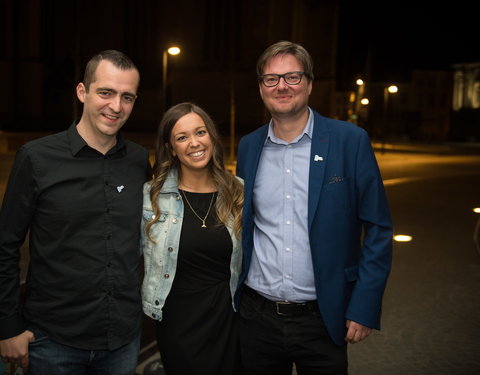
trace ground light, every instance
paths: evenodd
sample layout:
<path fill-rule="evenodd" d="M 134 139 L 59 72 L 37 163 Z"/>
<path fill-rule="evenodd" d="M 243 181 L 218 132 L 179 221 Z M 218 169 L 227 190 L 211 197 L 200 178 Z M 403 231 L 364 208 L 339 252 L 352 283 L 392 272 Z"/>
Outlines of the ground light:
<path fill-rule="evenodd" d="M 413 237 L 408 235 L 396 235 L 392 238 L 396 241 L 399 242 L 409 242 L 413 240 Z"/>

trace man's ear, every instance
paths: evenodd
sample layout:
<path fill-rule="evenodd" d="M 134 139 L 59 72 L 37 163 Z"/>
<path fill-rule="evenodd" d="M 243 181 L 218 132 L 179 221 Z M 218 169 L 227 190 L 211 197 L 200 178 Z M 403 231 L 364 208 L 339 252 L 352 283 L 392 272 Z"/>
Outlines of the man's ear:
<path fill-rule="evenodd" d="M 78 98 L 80 102 L 84 103 L 85 102 L 85 98 L 86 94 L 87 94 L 86 89 L 83 83 L 81 82 L 77 85 L 76 90 L 77 98 Z"/>

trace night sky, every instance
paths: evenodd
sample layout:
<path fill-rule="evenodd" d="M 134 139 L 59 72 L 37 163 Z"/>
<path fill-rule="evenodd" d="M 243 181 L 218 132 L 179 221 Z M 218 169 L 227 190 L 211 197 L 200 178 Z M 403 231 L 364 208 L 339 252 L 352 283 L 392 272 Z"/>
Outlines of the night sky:
<path fill-rule="evenodd" d="M 341 7 L 339 29 L 339 46 L 338 65 L 340 82 L 348 80 L 353 73 L 364 73 L 369 49 L 371 54 L 371 72 L 374 80 L 408 80 L 409 72 L 413 69 L 451 69 L 451 65 L 456 63 L 480 61 L 480 50 L 478 22 L 478 12 L 472 8 L 474 3 L 461 0 L 444 4 L 417 1 L 415 7 L 408 2 L 386 1 L 382 5 L 366 6 L 365 2 L 341 0 Z"/>

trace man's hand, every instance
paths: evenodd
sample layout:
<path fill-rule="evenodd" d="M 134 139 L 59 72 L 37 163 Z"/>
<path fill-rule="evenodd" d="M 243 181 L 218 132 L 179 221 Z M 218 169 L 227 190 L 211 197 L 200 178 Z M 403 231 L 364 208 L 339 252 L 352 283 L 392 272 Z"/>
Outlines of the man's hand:
<path fill-rule="evenodd" d="M 9 362 L 13 364 L 18 365 L 22 368 L 24 372 L 28 369 L 29 363 L 28 347 L 29 343 L 35 340 L 34 334 L 30 331 L 26 330 L 21 334 L 17 336 L 4 340 L 0 340 L 0 355 L 4 362 Z"/>
<path fill-rule="evenodd" d="M 350 320 L 346 320 L 346 327 L 348 328 L 347 333 L 344 340 L 351 344 L 357 343 L 361 341 L 367 337 L 372 333 L 372 329 L 360 324 Z"/>

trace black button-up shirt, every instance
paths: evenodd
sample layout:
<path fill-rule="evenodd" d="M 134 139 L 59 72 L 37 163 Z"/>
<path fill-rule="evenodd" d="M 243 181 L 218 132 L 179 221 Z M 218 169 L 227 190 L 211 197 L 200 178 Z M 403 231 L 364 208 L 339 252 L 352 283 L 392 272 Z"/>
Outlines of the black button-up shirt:
<path fill-rule="evenodd" d="M 73 125 L 66 131 L 32 141 L 18 149 L 0 213 L 0 340 L 18 335 L 30 324 L 43 331 L 54 341 L 81 349 L 98 350 L 113 350 L 129 342 L 139 331 L 141 317 L 139 233 L 142 207 L 142 185 L 151 175 L 147 149 L 126 140 L 119 134 L 116 145 L 105 155 L 89 147 Z M 29 229 L 30 260 L 26 286 L 26 297 L 23 315 L 19 310 L 19 266 L 20 248 Z"/>

